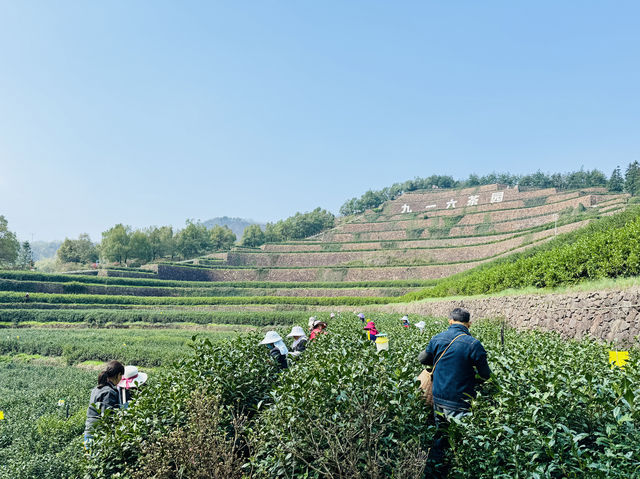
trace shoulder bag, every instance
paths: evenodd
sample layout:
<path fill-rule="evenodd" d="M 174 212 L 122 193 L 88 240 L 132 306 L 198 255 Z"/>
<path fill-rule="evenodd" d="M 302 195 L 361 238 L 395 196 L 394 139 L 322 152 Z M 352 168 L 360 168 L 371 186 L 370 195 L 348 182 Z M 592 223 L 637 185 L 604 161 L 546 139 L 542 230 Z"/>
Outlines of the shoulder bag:
<path fill-rule="evenodd" d="M 431 371 L 424 369 L 417 378 L 420 382 L 420 388 L 423 393 L 423 397 L 428 407 L 429 406 L 433 406 L 433 374 L 437 365 L 439 361 L 444 355 L 452 344 L 460 337 L 465 335 L 464 333 L 457 336 L 451 341 L 447 347 L 436 361 Z"/>

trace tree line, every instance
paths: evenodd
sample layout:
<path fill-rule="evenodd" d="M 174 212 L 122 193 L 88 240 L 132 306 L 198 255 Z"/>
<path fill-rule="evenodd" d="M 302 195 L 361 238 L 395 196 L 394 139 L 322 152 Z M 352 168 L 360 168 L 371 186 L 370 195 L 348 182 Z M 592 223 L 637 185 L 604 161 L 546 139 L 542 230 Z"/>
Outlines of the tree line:
<path fill-rule="evenodd" d="M 345 216 L 362 213 L 368 209 L 376 208 L 386 201 L 392 200 L 404 193 L 423 189 L 442 188 L 461 188 L 485 185 L 497 183 L 512 186 L 518 185 L 523 187 L 544 188 L 554 187 L 558 189 L 565 190 L 593 187 L 605 187 L 614 192 L 627 192 L 635 196 L 640 194 L 640 166 L 637 160 L 628 165 L 624 177 L 619 166 L 615 168 L 609 178 L 603 173 L 597 169 L 576 171 L 563 174 L 559 173 L 544 173 L 540 170 L 532 174 L 524 175 L 516 175 L 508 173 L 493 173 L 482 176 L 471 174 L 466 180 L 455 180 L 452 176 L 434 175 L 424 178 L 419 177 L 378 190 L 369 190 L 359 197 L 352 198 L 344 203 L 340 209 L 340 215 Z"/>
<path fill-rule="evenodd" d="M 162 259 L 188 259 L 219 251 L 229 251 L 236 243 L 236 236 L 229 227 L 216 225 L 211 228 L 199 221 L 187 220 L 185 228 L 176 231 L 170 226 L 153 227 L 135 229 L 119 223 L 103 233 L 100 244 L 93 243 L 88 235 L 82 234 L 76 239 L 66 238 L 56 253 L 58 263 L 84 265 L 98 262 L 137 263 L 141 264 Z M 470 187 L 496 183 L 516 186 L 542 188 L 575 189 L 593 187 L 606 187 L 613 192 L 627 192 L 634 196 L 640 195 L 640 164 L 635 161 L 628 165 L 623 175 L 620 166 L 616 167 L 609 178 L 599 170 L 581 170 L 562 174 L 558 173 L 550 174 L 539 171 L 528 175 L 516 175 L 508 173 L 493 173 L 482 176 L 471 174 L 466 180 L 458 180 L 446 175 L 434 175 L 424 178 L 419 177 L 378 190 L 369 190 L 360 197 L 350 199 L 340 207 L 340 214 L 344 216 L 361 213 L 368 209 L 372 209 L 407 192 L 425 189 Z M 267 223 L 264 229 L 255 223 L 245 228 L 239 244 L 248 247 L 257 247 L 266 243 L 274 243 L 307 238 L 333 227 L 335 223 L 335 215 L 319 207 L 310 212 L 304 213 L 298 212 L 289 218 L 272 223 Z M 30 269 L 34 266 L 33 255 L 29 242 L 20 243 L 15 234 L 9 231 L 7 221 L 4 216 L 0 216 L 0 267 Z"/>
<path fill-rule="evenodd" d="M 275 223 L 267 223 L 264 230 L 258 225 L 251 225 L 245 228 L 241 241 L 241 245 L 251 247 L 256 247 L 266 243 L 273 243 L 306 238 L 319 233 L 334 226 L 335 222 L 335 216 L 331 213 L 319 207 L 308 213 L 302 213 L 298 212 L 293 216 Z"/>

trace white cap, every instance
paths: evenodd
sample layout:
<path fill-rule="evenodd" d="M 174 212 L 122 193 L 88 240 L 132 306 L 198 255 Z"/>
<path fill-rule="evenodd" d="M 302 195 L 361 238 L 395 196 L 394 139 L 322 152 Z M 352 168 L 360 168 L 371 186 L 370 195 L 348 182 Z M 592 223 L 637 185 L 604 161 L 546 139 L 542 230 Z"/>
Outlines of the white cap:
<path fill-rule="evenodd" d="M 288 337 L 305 336 L 305 334 L 303 328 L 299 326 L 294 326 L 291 331 L 287 336 Z"/>
<path fill-rule="evenodd" d="M 265 336 L 265 338 L 258 344 L 266 344 L 275 343 L 283 339 L 281 337 L 276 331 L 268 331 Z"/>

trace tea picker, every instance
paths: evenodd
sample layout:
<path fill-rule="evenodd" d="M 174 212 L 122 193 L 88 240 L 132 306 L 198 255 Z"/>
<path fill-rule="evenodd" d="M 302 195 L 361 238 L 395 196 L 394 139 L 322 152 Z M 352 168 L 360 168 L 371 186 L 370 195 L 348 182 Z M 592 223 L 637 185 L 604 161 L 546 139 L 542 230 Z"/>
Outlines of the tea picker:
<path fill-rule="evenodd" d="M 307 338 L 302 327 L 300 326 L 293 326 L 291 332 L 286 337 L 292 337 L 294 340 L 291 347 L 290 356 L 296 357 L 300 355 L 306 348 Z"/>
<path fill-rule="evenodd" d="M 276 331 L 268 331 L 265 336 L 265 337 L 259 344 L 264 345 L 270 350 L 269 354 L 274 360 L 279 369 L 288 369 L 287 356 L 288 350 L 284 342 L 280 336 Z"/>

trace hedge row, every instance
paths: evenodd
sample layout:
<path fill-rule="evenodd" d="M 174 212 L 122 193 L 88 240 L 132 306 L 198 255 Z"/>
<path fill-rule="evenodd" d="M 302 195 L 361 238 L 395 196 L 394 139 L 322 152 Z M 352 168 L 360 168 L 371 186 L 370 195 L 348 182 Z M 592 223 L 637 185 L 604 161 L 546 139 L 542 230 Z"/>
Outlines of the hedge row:
<path fill-rule="evenodd" d="M 0 311 L 0 322 L 10 323 L 14 325 L 26 322 L 53 323 L 57 322 L 82 323 L 99 326 L 109 323 L 118 324 L 134 322 L 157 323 L 179 323 L 251 325 L 255 326 L 288 325 L 306 321 L 310 313 L 301 311 L 263 312 L 197 312 L 140 310 L 128 311 L 100 310 L 33 310 L 9 309 Z"/>
<path fill-rule="evenodd" d="M 351 305 L 384 304 L 398 301 L 398 297 L 380 297 L 376 298 L 358 297 L 283 297 L 264 296 L 242 297 L 150 297 L 111 295 L 57 294 L 33 293 L 29 295 L 31 301 L 46 303 L 79 304 L 87 303 L 96 304 L 169 305 L 227 305 L 274 304 L 328 305 Z M 20 293 L 6 292 L 0 292 L 0 303 L 24 303 L 24 295 Z"/>
<path fill-rule="evenodd" d="M 210 296 L 219 297 L 238 296 L 242 297 L 253 296 L 264 296 L 273 291 L 266 288 L 241 288 L 221 287 L 199 288 L 131 286 L 90 284 L 75 282 L 66 283 L 6 280 L 0 279 L 0 291 L 59 294 L 88 294 L 111 295 L 190 297 L 205 297 Z M 399 296 L 407 293 L 407 288 L 400 288 L 389 287 L 385 288 L 355 288 L 348 291 L 361 290 L 354 295 L 373 296 Z M 292 296 L 327 296 L 326 292 L 337 290 L 333 288 L 324 290 L 312 288 L 313 294 L 300 295 L 292 293 Z M 271 296 L 281 296 L 284 291 L 280 290 Z M 286 293 L 291 293 L 298 289 L 286 288 Z"/>
<path fill-rule="evenodd" d="M 201 287 L 207 288 L 216 287 L 245 288 L 357 288 L 380 287 L 421 287 L 435 284 L 436 280 L 423 280 L 419 279 L 409 280 L 390 280 L 347 282 L 276 282 L 254 281 L 239 281 L 235 282 L 223 281 L 218 282 L 206 281 L 184 281 L 153 279 L 121 278 L 41 273 L 28 271 L 0 270 L 0 279 L 5 279 L 23 281 L 58 282 L 62 283 L 75 282 L 86 284 L 100 284 L 134 286 L 171 287 L 182 287 L 186 288 Z"/>
<path fill-rule="evenodd" d="M 640 275 L 640 208 L 636 207 L 610 217 L 606 217 L 579 230 L 561 235 L 553 240 L 535 247 L 529 250 L 479 267 L 443 280 L 434 287 L 405 295 L 402 300 L 409 301 L 432 297 L 440 297 L 456 295 L 472 295 L 493 293 L 513 288 L 520 288 L 532 286 L 541 288 L 575 284 L 581 281 Z"/>

